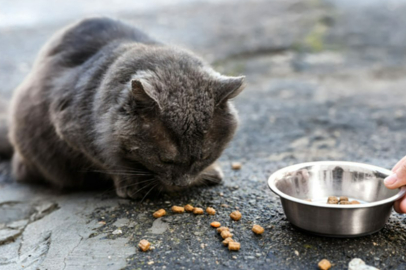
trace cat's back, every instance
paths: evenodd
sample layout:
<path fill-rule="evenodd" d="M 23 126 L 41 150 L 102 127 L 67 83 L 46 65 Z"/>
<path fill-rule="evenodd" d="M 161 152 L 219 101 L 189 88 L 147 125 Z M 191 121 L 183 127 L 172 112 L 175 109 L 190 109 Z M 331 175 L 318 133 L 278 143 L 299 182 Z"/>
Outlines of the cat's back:
<path fill-rule="evenodd" d="M 27 133 L 31 129 L 50 128 L 51 121 L 43 121 L 44 117 L 50 118 L 55 117 L 54 111 L 49 109 L 55 104 L 59 104 L 68 98 L 89 104 L 98 88 L 104 75 L 111 65 L 124 51 L 122 44 L 129 43 L 158 44 L 141 31 L 120 21 L 103 17 L 85 19 L 59 30 L 42 48 L 29 74 L 21 84 L 14 91 L 10 113 L 11 130 L 16 133 Z M 17 123 L 26 130 L 18 132 Z M 43 123 L 49 123 L 48 127 Z"/>
<path fill-rule="evenodd" d="M 141 31 L 136 28 L 114 19 L 103 17 L 97 17 L 84 19 L 59 31 L 48 43 L 43 49 L 38 58 L 39 61 L 50 58 L 59 64 L 69 68 L 78 66 L 83 64 L 102 49 L 108 45 L 114 43 L 118 44 L 126 42 L 135 42 L 147 44 L 157 44 L 157 42 Z"/>

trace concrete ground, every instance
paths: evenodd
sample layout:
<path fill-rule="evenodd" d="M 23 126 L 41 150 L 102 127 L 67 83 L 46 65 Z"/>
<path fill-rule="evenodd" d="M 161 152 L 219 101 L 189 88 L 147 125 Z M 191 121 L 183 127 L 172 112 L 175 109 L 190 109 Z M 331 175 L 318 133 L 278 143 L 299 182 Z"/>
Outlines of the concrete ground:
<path fill-rule="evenodd" d="M 406 1 L 355 1 L 345 0 L 316 1 L 275 0 L 203 1 L 159 1 L 159 5 L 153 5 L 148 1 L 52 1 L 0 1 L 0 95 L 7 99 L 28 72 L 41 45 L 61 26 L 88 15 L 101 14 L 117 17 L 139 27 L 157 39 L 191 49 L 212 63 L 218 71 L 232 75 L 247 75 L 248 87 L 235 101 L 241 120 L 240 129 L 220 160 L 225 173 L 224 183 L 218 186 L 197 188 L 181 194 L 169 194 L 157 199 L 140 202 L 118 199 L 111 190 L 76 193 L 58 193 L 46 187 L 15 184 L 3 174 L 0 179 L 0 269 L 226 269 L 316 269 L 319 260 L 327 257 L 334 265 L 333 269 L 346 269 L 351 258 L 358 258 L 381 269 L 406 269 L 406 221 L 403 216 L 393 213 L 384 229 L 372 235 L 353 239 L 335 239 L 312 236 L 294 229 L 286 219 L 278 198 L 268 190 L 266 180 L 272 172 L 287 165 L 315 160 L 342 160 L 368 163 L 389 168 L 406 153 L 406 90 Z M 218 210 L 215 217 L 171 214 L 161 219 L 154 219 L 151 214 L 158 209 L 188 203 L 202 207 L 211 206 Z M 220 244 L 220 236 L 208 225 L 214 219 L 234 229 L 235 237 L 242 245 L 240 252 L 230 252 Z M 140 239 L 148 239 L 155 249 L 142 254 L 136 247 Z M 233 223 L 227 215 L 237 208 L 244 214 L 241 221 Z M 254 222 L 266 228 L 263 236 L 256 236 L 249 230 Z M 231 171 L 230 164 L 233 160 L 243 162 L 241 171 Z"/>

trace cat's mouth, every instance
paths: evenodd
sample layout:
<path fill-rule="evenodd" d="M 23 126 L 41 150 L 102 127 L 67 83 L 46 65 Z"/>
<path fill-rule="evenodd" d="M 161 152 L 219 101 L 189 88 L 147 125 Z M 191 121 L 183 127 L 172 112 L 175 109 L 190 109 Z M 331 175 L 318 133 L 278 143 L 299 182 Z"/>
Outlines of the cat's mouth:
<path fill-rule="evenodd" d="M 161 180 L 161 182 L 163 185 L 165 190 L 170 191 L 168 192 L 184 190 L 192 185 L 192 178 L 188 176 L 180 176 L 182 177 L 172 178 L 168 179 L 167 177 L 165 180 L 165 178 Z"/>

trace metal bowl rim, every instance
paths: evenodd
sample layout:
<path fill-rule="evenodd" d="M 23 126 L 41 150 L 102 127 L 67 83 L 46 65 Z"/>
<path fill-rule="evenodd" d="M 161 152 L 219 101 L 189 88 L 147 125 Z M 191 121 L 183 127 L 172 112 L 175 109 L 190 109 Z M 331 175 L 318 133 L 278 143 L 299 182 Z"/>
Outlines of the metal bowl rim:
<path fill-rule="evenodd" d="M 284 193 L 277 188 L 275 184 L 275 179 L 277 175 L 290 171 L 304 167 L 316 165 L 340 165 L 355 166 L 377 171 L 387 175 L 394 174 L 391 171 L 377 166 L 361 163 L 341 161 L 318 161 L 316 162 L 310 162 L 297 164 L 285 167 L 275 172 L 269 177 L 268 182 L 268 186 L 274 193 L 283 198 L 298 203 L 311 206 L 317 207 L 345 209 L 362 208 L 366 208 L 373 207 L 393 202 L 401 198 L 405 195 L 406 191 L 406 186 L 402 186 L 397 194 L 387 199 L 374 202 L 370 203 L 354 205 L 343 205 L 323 204 L 311 202 L 293 197 Z"/>

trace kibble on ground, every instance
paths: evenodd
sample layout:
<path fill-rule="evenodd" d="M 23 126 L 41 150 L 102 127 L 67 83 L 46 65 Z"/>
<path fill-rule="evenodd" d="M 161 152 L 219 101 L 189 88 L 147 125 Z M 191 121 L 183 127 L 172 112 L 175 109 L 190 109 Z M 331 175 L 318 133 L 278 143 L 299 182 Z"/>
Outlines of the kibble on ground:
<path fill-rule="evenodd" d="M 227 238 L 222 241 L 222 243 L 224 246 L 228 246 L 230 242 L 234 242 L 234 240 L 230 237 Z"/>
<path fill-rule="evenodd" d="M 255 224 L 252 229 L 252 231 L 256 234 L 262 234 L 264 232 L 264 228 L 259 225 Z"/>
<path fill-rule="evenodd" d="M 231 164 L 231 168 L 234 170 L 240 170 L 242 167 L 242 163 L 240 162 L 232 162 Z"/>
<path fill-rule="evenodd" d="M 211 207 L 207 207 L 207 209 L 206 210 L 207 214 L 211 215 L 215 215 L 216 214 L 216 210 L 215 209 Z"/>
<path fill-rule="evenodd" d="M 184 210 L 185 208 L 186 212 L 193 212 L 194 208 L 192 205 L 188 204 L 186 206 L 185 204 Z"/>
<path fill-rule="evenodd" d="M 210 225 L 215 228 L 217 228 L 221 226 L 221 224 L 219 222 L 215 221 L 213 223 L 212 221 Z"/>
<path fill-rule="evenodd" d="M 238 210 L 233 212 L 230 214 L 230 216 L 233 220 L 238 221 L 242 218 L 242 215 Z"/>
<path fill-rule="evenodd" d="M 217 229 L 217 232 L 220 233 L 226 230 L 227 231 L 229 231 L 229 228 L 227 227 L 221 227 Z"/>
<path fill-rule="evenodd" d="M 322 259 L 324 260 L 321 260 L 318 264 L 319 269 L 322 270 L 326 270 L 330 269 L 332 265 L 331 264 L 327 259 Z"/>
<path fill-rule="evenodd" d="M 159 210 L 153 213 L 153 217 L 158 218 L 162 217 L 162 216 L 166 215 L 166 211 L 163 209 L 159 209 Z"/>
<path fill-rule="evenodd" d="M 201 215 L 204 214 L 204 210 L 201 208 L 196 207 L 195 209 L 194 207 L 193 213 L 197 215 Z"/>
<path fill-rule="evenodd" d="M 221 232 L 221 237 L 224 239 L 231 237 L 230 238 L 234 235 L 232 234 L 227 230 L 225 230 Z"/>
<path fill-rule="evenodd" d="M 172 206 L 171 210 L 173 211 L 171 212 L 178 213 L 184 213 L 185 211 L 184 207 L 178 206 Z"/>
<path fill-rule="evenodd" d="M 144 252 L 148 251 L 150 248 L 150 243 L 146 240 L 144 239 L 140 241 L 138 245 L 138 246 L 140 249 L 141 250 Z"/>
<path fill-rule="evenodd" d="M 229 250 L 232 251 L 238 251 L 240 248 L 240 243 L 236 242 L 229 242 L 228 245 Z"/>

